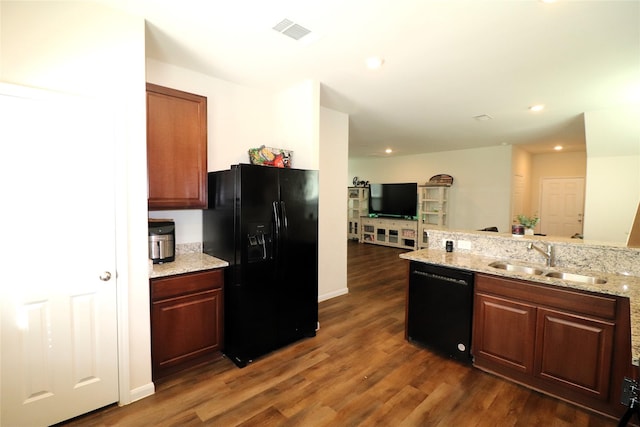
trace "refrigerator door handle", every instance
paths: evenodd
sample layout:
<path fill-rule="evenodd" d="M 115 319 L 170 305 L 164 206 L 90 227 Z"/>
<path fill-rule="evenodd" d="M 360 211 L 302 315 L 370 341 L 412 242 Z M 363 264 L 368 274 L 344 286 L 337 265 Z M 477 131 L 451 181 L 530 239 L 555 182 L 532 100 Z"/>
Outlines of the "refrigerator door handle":
<path fill-rule="evenodd" d="M 288 221 L 286 209 L 286 205 L 284 201 L 280 201 L 281 206 L 282 224 L 282 231 L 285 238 L 288 236 Z"/>
<path fill-rule="evenodd" d="M 279 251 L 280 239 L 281 229 L 280 214 L 277 201 L 273 201 L 272 204 L 273 209 L 274 229 L 274 233 L 275 237 L 274 241 L 276 253 L 276 257 Z"/>

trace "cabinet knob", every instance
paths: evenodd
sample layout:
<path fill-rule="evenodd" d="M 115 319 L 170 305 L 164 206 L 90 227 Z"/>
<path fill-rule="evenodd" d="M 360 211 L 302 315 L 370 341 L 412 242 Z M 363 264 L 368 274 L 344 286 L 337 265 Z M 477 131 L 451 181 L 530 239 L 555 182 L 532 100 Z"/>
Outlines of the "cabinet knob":
<path fill-rule="evenodd" d="M 111 278 L 111 273 L 108 271 L 104 271 L 99 277 L 101 281 L 105 281 L 105 282 L 110 280 Z"/>

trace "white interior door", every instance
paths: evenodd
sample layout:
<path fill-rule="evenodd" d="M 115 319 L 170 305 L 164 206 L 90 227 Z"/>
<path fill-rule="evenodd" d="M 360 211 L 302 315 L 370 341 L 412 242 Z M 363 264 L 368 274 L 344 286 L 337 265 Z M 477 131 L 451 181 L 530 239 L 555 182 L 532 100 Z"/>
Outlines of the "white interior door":
<path fill-rule="evenodd" d="M 541 198 L 540 229 L 542 234 L 555 236 L 570 237 L 577 233 L 582 235 L 583 229 L 584 195 L 584 178 L 542 178 Z"/>
<path fill-rule="evenodd" d="M 49 425 L 118 401 L 115 244 L 114 175 L 114 149 L 113 126 L 104 126 L 108 116 L 89 100 L 31 90 L 0 84 L 0 139 L 2 143 L 0 165 L 3 204 L 2 279 L 0 365 L 1 425 L 6 426 Z"/>

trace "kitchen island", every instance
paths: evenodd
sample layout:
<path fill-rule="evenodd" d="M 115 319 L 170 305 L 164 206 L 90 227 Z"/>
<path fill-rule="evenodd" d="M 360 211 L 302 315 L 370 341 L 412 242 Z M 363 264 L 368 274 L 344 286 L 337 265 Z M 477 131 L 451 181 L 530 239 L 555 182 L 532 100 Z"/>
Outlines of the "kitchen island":
<path fill-rule="evenodd" d="M 618 274 L 612 274 L 589 270 L 538 266 L 546 271 L 570 271 L 583 275 L 606 278 L 606 283 L 602 284 L 595 283 L 591 284 L 574 282 L 539 274 L 535 275 L 523 272 L 511 271 L 490 267 L 489 264 L 499 261 L 507 261 L 523 265 L 532 265 L 525 262 L 468 253 L 456 252 L 449 252 L 439 249 L 423 249 L 406 253 L 400 255 L 401 258 L 424 263 L 455 268 L 510 278 L 515 278 L 549 285 L 629 298 L 631 315 L 631 326 L 632 360 L 634 365 L 640 365 L 640 277 Z"/>
<path fill-rule="evenodd" d="M 640 278 L 637 271 L 638 250 L 576 241 L 538 237 L 521 238 L 492 233 L 433 230 L 429 234 L 430 246 L 426 249 L 404 253 L 399 257 L 412 261 L 411 272 L 416 262 L 474 272 L 476 276 L 472 351 L 475 366 L 526 386 L 611 416 L 619 417 L 622 410 L 620 389 L 625 376 L 635 377 L 640 357 Z M 551 266 L 545 265 L 544 251 L 532 250 L 531 243 L 540 248 L 553 244 L 556 255 Z M 446 252 L 442 246 L 447 239 L 454 242 L 454 252 Z"/>
<path fill-rule="evenodd" d="M 632 248 L 604 243 L 584 241 L 579 239 L 553 238 L 542 236 L 529 236 L 514 238 L 510 234 L 476 231 L 436 230 L 429 230 L 429 248 L 405 253 L 399 256 L 405 259 L 496 275 L 533 281 L 550 285 L 629 298 L 630 306 L 632 361 L 634 365 L 640 366 L 640 248 Z M 488 265 L 497 261 L 540 267 L 546 271 L 574 272 L 578 274 L 606 278 L 606 284 L 586 284 L 540 275 L 497 269 Z M 539 245 L 545 243 L 553 244 L 556 249 L 556 262 L 554 267 L 545 267 L 543 258 L 535 251 L 526 249 L 529 243 Z M 455 250 L 449 253 L 444 250 L 443 240 L 450 240 L 454 242 Z M 470 249 L 459 248 L 463 241 Z"/>

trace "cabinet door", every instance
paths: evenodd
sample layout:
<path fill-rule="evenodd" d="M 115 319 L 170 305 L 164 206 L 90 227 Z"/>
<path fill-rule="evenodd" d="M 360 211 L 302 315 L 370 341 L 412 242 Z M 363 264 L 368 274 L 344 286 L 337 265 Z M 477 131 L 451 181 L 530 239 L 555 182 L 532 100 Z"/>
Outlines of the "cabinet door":
<path fill-rule="evenodd" d="M 167 299 L 152 303 L 152 362 L 155 378 L 163 370 L 217 351 L 221 350 L 222 336 L 222 289 L 214 289 L 199 293 Z"/>
<path fill-rule="evenodd" d="M 207 202 L 206 186 L 207 170 L 207 105 L 204 97 L 147 83 L 147 145 L 148 167 L 148 199 L 149 209 L 184 209 L 206 208 Z"/>
<path fill-rule="evenodd" d="M 546 380 L 572 389 L 581 393 L 604 400 L 608 399 L 609 385 L 611 370 L 614 328 L 614 323 L 539 307 L 538 316 L 535 375 Z"/>
<path fill-rule="evenodd" d="M 532 374 L 533 367 L 535 343 L 536 311 L 535 306 L 498 297 L 477 293 L 475 302 L 474 319 L 473 352 L 476 365 L 482 365 L 483 359 L 522 373 Z"/>

